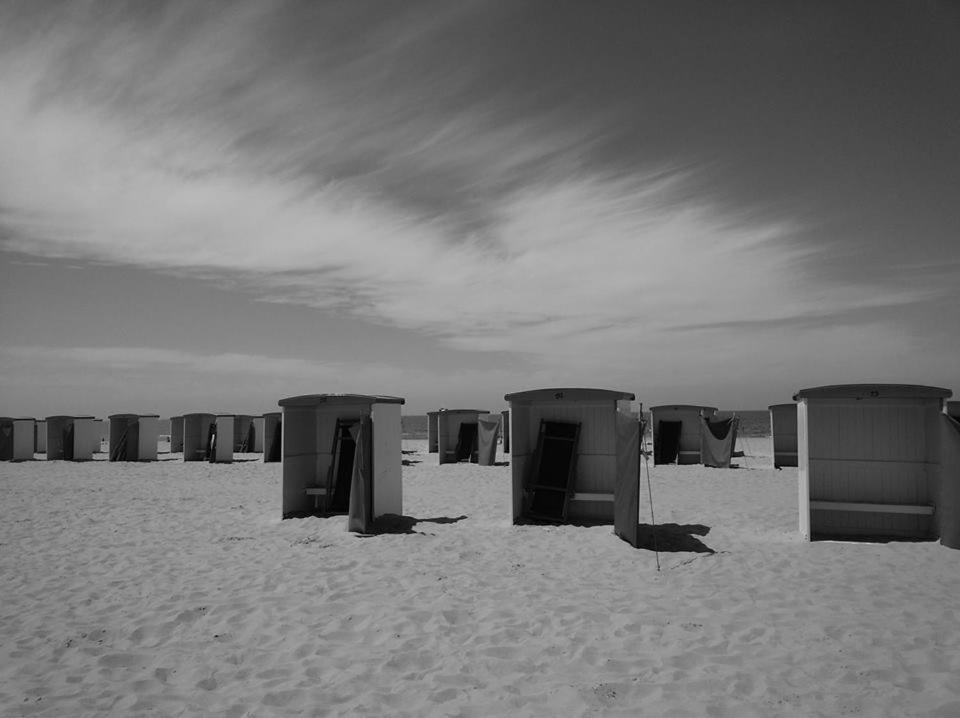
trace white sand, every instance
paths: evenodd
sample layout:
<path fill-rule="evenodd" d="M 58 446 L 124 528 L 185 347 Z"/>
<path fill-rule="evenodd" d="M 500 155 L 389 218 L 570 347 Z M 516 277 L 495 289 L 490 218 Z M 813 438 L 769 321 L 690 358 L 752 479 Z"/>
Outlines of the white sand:
<path fill-rule="evenodd" d="M 658 522 L 704 528 L 663 530 L 660 573 L 651 550 L 635 550 L 612 535 L 610 527 L 513 527 L 510 522 L 510 467 L 439 466 L 421 442 L 405 442 L 404 499 L 405 514 L 419 519 L 409 534 L 360 537 L 345 532 L 345 517 L 280 521 L 280 465 L 245 462 L 223 465 L 169 461 L 147 464 L 36 462 L 0 466 L 0 714 L 15 715 L 432 715 L 871 716 L 960 716 L 960 553 L 933 543 L 848 544 L 800 542 L 797 532 L 796 469 L 772 470 L 769 441 L 751 439 L 743 470 L 655 467 L 653 489 Z M 642 523 L 650 517 L 644 489 Z"/>

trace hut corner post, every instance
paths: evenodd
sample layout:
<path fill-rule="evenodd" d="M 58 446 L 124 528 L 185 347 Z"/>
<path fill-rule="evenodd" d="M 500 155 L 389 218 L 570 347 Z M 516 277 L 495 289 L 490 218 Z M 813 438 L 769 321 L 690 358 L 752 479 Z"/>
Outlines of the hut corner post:
<path fill-rule="evenodd" d="M 808 440 L 808 408 L 806 399 L 802 399 L 797 402 L 798 484 L 799 530 L 803 540 L 807 541 L 811 540 L 810 523 L 809 459 Z"/>

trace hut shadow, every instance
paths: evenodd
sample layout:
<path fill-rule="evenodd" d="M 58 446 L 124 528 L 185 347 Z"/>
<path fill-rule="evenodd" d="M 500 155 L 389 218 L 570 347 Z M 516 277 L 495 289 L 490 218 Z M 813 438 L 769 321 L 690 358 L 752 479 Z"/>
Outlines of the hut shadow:
<path fill-rule="evenodd" d="M 495 462 L 494 461 L 493 466 L 502 467 L 511 465 L 509 461 L 498 461 L 500 462 Z"/>
<path fill-rule="evenodd" d="M 424 534 L 424 532 L 414 530 L 414 526 L 423 523 L 446 524 L 456 523 L 469 517 L 462 515 L 455 517 L 449 517 L 445 516 L 421 519 L 409 516 L 392 514 L 385 514 L 374 520 L 370 533 L 358 534 L 361 538 L 387 534 Z"/>
<path fill-rule="evenodd" d="M 716 553 L 713 549 L 702 542 L 697 536 L 705 536 L 711 529 L 707 526 L 699 524 L 683 525 L 669 523 L 653 526 L 645 524 L 638 525 L 638 539 L 637 548 L 667 552 Z"/>
<path fill-rule="evenodd" d="M 401 450 L 402 455 L 409 455 L 419 453 L 418 451 L 414 450 Z"/>
<path fill-rule="evenodd" d="M 416 460 L 402 459 L 402 462 L 401 462 L 403 466 L 410 466 L 422 463 L 422 460 Z"/>

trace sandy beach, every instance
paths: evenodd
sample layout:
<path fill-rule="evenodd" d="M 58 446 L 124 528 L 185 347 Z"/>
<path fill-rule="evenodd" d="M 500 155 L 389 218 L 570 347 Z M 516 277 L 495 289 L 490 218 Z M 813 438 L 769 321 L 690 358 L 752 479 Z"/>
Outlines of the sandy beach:
<path fill-rule="evenodd" d="M 249 454 L 229 466 L 180 462 L 176 453 L 152 464 L 36 462 L 0 465 L 0 712 L 9 716 L 157 715 L 454 716 L 526 715 L 551 716 L 958 716 L 960 704 L 960 553 L 932 543 L 802 543 L 797 532 L 797 469 L 773 470 L 769 439 L 750 438 L 738 470 L 689 466 L 650 467 L 661 567 L 658 573 L 645 482 L 640 509 L 645 548 L 634 549 L 613 535 L 611 527 L 513 526 L 510 520 L 510 467 L 438 464 L 424 441 L 404 440 L 404 522 L 395 533 L 364 537 L 345 532 L 345 516 L 280 521 L 281 467 Z"/>

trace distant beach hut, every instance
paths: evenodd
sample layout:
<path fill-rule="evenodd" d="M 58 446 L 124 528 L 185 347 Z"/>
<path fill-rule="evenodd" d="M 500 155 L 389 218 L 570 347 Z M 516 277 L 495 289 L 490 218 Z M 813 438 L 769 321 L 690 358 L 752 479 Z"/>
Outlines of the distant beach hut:
<path fill-rule="evenodd" d="M 437 449 L 439 464 L 454 463 L 467 460 L 476 463 L 477 459 L 477 444 L 478 418 L 480 414 L 488 414 L 488 410 L 466 409 L 444 409 L 437 413 Z"/>
<path fill-rule="evenodd" d="M 510 414 L 509 410 L 504 410 L 500 412 L 502 416 L 501 425 L 501 430 L 503 450 L 504 453 L 510 453 Z"/>
<path fill-rule="evenodd" d="M 427 429 L 428 453 L 438 453 L 438 411 L 427 412 Z"/>
<path fill-rule="evenodd" d="M 159 416 L 154 415 L 116 414 L 109 417 L 109 461 L 133 461 L 148 462 L 157 460 Z"/>
<path fill-rule="evenodd" d="M 35 423 L 35 445 L 34 449 L 35 453 L 46 453 L 46 424 L 45 420 L 37 420 Z"/>
<path fill-rule="evenodd" d="M 317 394 L 282 399 L 279 403 L 282 410 L 283 438 L 282 460 L 283 488 L 282 514 L 284 518 L 308 515 L 348 513 L 348 530 L 368 533 L 378 517 L 388 514 L 402 515 L 401 406 L 405 400 L 398 397 L 346 394 Z"/>
<path fill-rule="evenodd" d="M 253 416 L 249 415 L 234 415 L 234 443 L 233 450 L 238 453 L 249 453 L 253 452 L 254 439 L 253 430 Z"/>
<path fill-rule="evenodd" d="M 184 416 L 175 416 L 170 419 L 171 434 L 170 437 L 170 452 L 173 453 L 183 452 L 184 448 Z"/>
<path fill-rule="evenodd" d="M 477 421 L 477 464 L 485 466 L 491 466 L 495 464 L 499 437 L 501 428 L 502 417 L 501 413 L 478 414 Z"/>
<path fill-rule="evenodd" d="M 936 387 L 890 384 L 857 384 L 807 388 L 796 393 L 797 413 L 800 532 L 804 539 L 832 538 L 933 539 L 939 534 L 938 520 L 951 522 L 950 516 L 935 517 L 941 478 L 945 478 L 941 445 L 942 432 L 939 423 L 950 420 L 943 415 L 943 402 L 952 392 Z M 957 484 L 960 466 L 946 467 L 953 474 L 948 483 Z"/>
<path fill-rule="evenodd" d="M 654 449 L 654 464 L 702 464 L 701 449 L 701 417 L 713 418 L 717 411 L 716 407 L 697 405 L 663 405 L 650 407 Z"/>
<path fill-rule="evenodd" d="M 282 424 L 280 412 L 271 412 L 263 414 L 263 452 L 264 456 L 263 461 L 266 463 L 277 462 L 281 462 L 282 436 Z"/>
<path fill-rule="evenodd" d="M 613 523 L 616 533 L 636 547 L 638 536 L 640 422 L 629 413 L 629 403 L 636 398 L 632 393 L 590 388 L 553 388 L 512 393 L 505 396 L 510 405 L 512 440 L 511 464 L 513 493 L 513 523 L 530 519 L 566 523 Z"/>
<path fill-rule="evenodd" d="M 95 437 L 94 416 L 73 416 L 59 415 L 46 417 L 47 439 L 46 443 L 47 449 L 46 456 L 47 460 L 87 461 L 92 460 L 93 446 Z"/>
<path fill-rule="evenodd" d="M 255 453 L 263 453 L 264 449 L 264 419 L 261 415 L 260 417 L 254 417 L 252 423 L 252 437 L 253 435 L 252 450 Z"/>
<path fill-rule="evenodd" d="M 229 463 L 233 461 L 234 434 L 233 415 L 220 414 L 194 413 L 184 415 L 184 461 L 209 461 L 213 463 Z"/>
<path fill-rule="evenodd" d="M 25 418 L 0 417 L 0 461 L 21 461 L 32 460 L 34 455 L 35 435 L 35 418 Z"/>
<path fill-rule="evenodd" d="M 788 467 L 797 467 L 797 409 L 795 403 L 782 404 L 770 405 L 769 408 L 775 468 Z"/>

